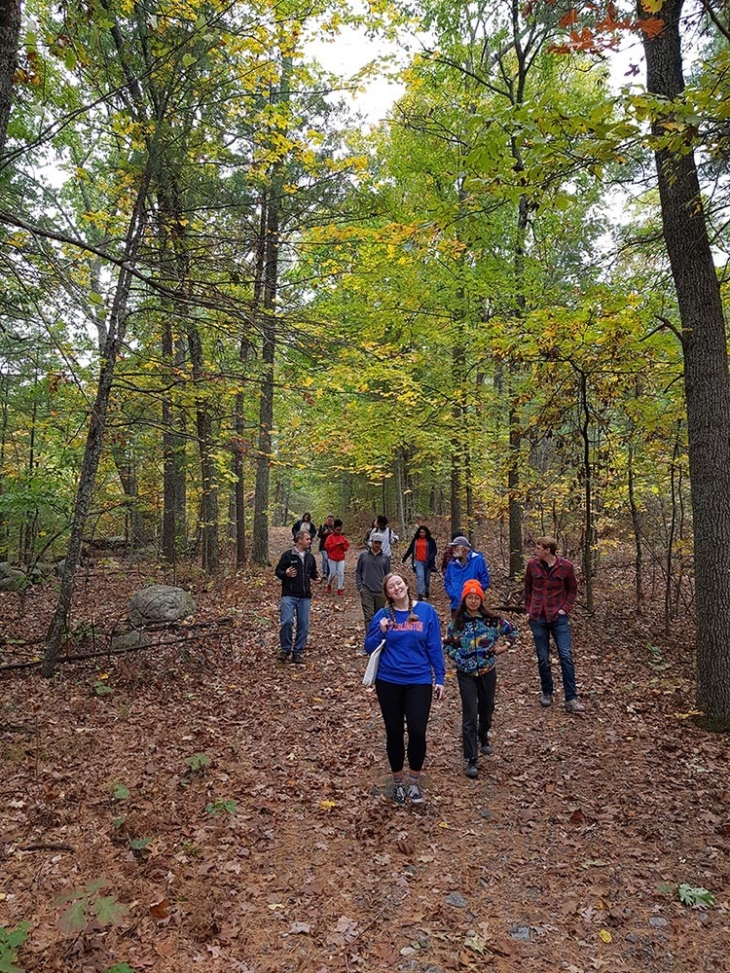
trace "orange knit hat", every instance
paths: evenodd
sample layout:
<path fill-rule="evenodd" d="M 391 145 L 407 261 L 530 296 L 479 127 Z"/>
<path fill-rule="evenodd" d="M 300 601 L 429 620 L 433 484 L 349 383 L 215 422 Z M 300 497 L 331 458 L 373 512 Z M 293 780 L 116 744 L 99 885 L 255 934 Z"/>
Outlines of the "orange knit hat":
<path fill-rule="evenodd" d="M 469 579 L 464 585 L 461 594 L 461 600 L 463 601 L 469 594 L 477 594 L 483 602 L 484 599 L 484 592 L 482 587 L 476 579 Z"/>

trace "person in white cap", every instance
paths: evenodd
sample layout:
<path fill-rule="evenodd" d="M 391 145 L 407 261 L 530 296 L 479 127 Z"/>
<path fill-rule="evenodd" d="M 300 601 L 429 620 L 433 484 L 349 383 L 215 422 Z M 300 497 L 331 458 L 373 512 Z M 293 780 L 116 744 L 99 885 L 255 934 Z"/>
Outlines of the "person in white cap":
<path fill-rule="evenodd" d="M 453 616 L 461 604 L 461 596 L 464 585 L 468 580 L 477 580 L 485 592 L 489 588 L 490 582 L 488 566 L 483 555 L 472 550 L 469 540 L 464 536 L 457 536 L 451 542 L 449 546 L 453 549 L 453 558 L 449 561 L 444 578 L 444 588 L 450 600 L 450 606 Z"/>

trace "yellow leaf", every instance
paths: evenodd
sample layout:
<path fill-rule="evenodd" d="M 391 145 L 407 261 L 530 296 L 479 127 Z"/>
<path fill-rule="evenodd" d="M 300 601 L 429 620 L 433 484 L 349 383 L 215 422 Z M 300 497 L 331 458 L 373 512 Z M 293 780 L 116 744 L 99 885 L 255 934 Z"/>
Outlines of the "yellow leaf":
<path fill-rule="evenodd" d="M 608 943 L 612 942 L 612 937 L 610 931 L 603 929 L 599 931 L 599 936 L 603 942 Z"/>
<path fill-rule="evenodd" d="M 439 822 L 439 827 L 444 829 L 451 830 L 455 830 L 446 822 L 441 821 L 443 822 Z"/>
<path fill-rule="evenodd" d="M 329 800 L 324 800 L 320 802 L 320 807 L 325 810 L 329 810 L 336 806 L 336 802 Z"/>
<path fill-rule="evenodd" d="M 268 904 L 267 907 L 269 910 L 273 911 L 281 909 L 282 911 L 285 907 L 284 904 L 274 903 L 272 904 Z"/>

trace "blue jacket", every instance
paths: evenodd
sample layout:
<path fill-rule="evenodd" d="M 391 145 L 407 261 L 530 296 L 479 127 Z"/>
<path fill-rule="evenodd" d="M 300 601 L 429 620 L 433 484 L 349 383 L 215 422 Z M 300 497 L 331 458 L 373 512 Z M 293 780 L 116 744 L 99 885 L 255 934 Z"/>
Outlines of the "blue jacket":
<path fill-rule="evenodd" d="M 418 621 L 408 621 L 411 610 L 395 611 L 396 624 L 383 635 L 380 624 L 381 618 L 392 619 L 388 608 L 380 609 L 372 619 L 365 638 L 365 651 L 371 654 L 385 637 L 385 644 L 379 660 L 377 679 L 401 685 L 430 684 L 444 685 L 445 669 L 439 618 L 434 608 L 428 602 L 416 602 L 411 612 L 418 617 Z"/>
<path fill-rule="evenodd" d="M 476 579 L 485 591 L 490 585 L 489 571 L 483 555 L 474 551 L 470 551 L 463 565 L 453 557 L 448 563 L 444 577 L 444 588 L 450 599 L 450 608 L 455 611 L 461 603 L 461 592 L 466 581 Z"/>

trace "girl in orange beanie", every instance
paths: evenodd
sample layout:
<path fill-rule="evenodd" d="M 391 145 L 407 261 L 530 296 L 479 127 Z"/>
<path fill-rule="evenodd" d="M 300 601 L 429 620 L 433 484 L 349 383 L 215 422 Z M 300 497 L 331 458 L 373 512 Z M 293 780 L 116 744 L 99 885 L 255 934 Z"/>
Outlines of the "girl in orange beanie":
<path fill-rule="evenodd" d="M 518 632 L 510 622 L 492 613 L 485 607 L 483 588 L 477 579 L 470 579 L 462 587 L 460 604 L 449 626 L 444 644 L 446 653 L 455 664 L 462 705 L 462 736 L 463 752 L 466 763 L 465 774 L 472 779 L 478 776 L 478 751 L 485 755 L 492 753 L 489 736 L 494 708 L 496 684 L 496 656 L 506 651 L 517 640 Z"/>

